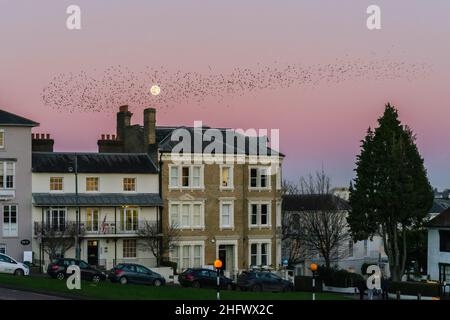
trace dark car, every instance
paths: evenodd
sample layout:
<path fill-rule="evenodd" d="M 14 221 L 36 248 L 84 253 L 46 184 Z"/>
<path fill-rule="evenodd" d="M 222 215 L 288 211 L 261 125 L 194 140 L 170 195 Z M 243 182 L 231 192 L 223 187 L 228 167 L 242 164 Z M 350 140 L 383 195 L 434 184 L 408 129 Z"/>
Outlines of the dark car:
<path fill-rule="evenodd" d="M 81 279 L 84 280 L 96 282 L 99 282 L 106 279 L 107 277 L 105 273 L 95 268 L 84 261 L 75 259 L 65 258 L 54 259 L 56 260 L 49 264 L 47 270 L 47 274 L 52 277 L 57 279 L 62 280 L 69 276 L 67 273 L 67 268 L 71 265 L 75 265 L 79 266 L 81 273 Z"/>
<path fill-rule="evenodd" d="M 165 278 L 161 275 L 149 269 L 144 266 L 136 264 L 122 263 L 124 264 L 119 264 L 110 270 L 109 277 L 112 282 L 118 282 L 122 284 L 132 283 L 141 284 L 148 284 L 156 286 L 160 286 L 166 284 Z"/>
<path fill-rule="evenodd" d="M 209 287 L 217 287 L 217 272 L 211 269 L 191 268 L 187 269 L 178 276 L 178 280 L 181 285 L 185 287 L 192 287 L 196 288 Z M 229 290 L 234 290 L 235 286 L 232 279 L 228 278 L 223 275 L 220 275 L 220 284 L 221 288 Z"/>
<path fill-rule="evenodd" d="M 285 292 L 293 290 L 293 284 L 289 281 L 283 279 L 277 275 L 271 272 L 265 272 L 251 271 L 249 272 L 243 272 L 238 278 L 237 286 L 240 290 L 247 291 L 256 291 Z"/>

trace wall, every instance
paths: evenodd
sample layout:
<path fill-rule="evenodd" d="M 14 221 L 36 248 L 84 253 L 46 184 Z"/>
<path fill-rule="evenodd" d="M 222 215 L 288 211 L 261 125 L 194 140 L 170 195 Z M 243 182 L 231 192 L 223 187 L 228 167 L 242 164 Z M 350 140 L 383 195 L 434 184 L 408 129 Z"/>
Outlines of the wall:
<path fill-rule="evenodd" d="M 5 148 L 0 151 L 0 158 L 16 158 L 15 198 L 7 201 L 1 201 L 0 238 L 0 244 L 6 244 L 7 248 L 7 254 L 20 261 L 23 261 L 23 251 L 31 251 L 31 245 L 21 245 L 21 240 L 31 240 L 31 173 L 31 128 L 27 127 L 1 127 L 5 132 Z M 14 204 L 18 205 L 18 236 L 11 238 L 3 238 L 3 204 Z"/>
<path fill-rule="evenodd" d="M 233 173 L 234 190 L 220 190 L 220 164 L 210 164 L 204 165 L 204 190 L 169 189 L 169 166 L 172 162 L 167 158 L 163 158 L 162 175 L 162 195 L 164 204 L 163 219 L 163 228 L 167 229 L 169 225 L 169 200 L 176 201 L 188 199 L 187 195 L 193 199 L 205 201 L 205 228 L 201 230 L 181 230 L 179 238 L 180 242 L 193 240 L 204 241 L 204 260 L 206 265 L 212 265 L 217 256 L 218 244 L 237 242 L 238 248 L 237 252 L 238 264 L 238 269 L 247 269 L 249 265 L 249 241 L 255 241 L 266 240 L 272 244 L 270 249 L 271 257 L 271 263 L 275 268 L 280 262 L 280 244 L 276 237 L 277 223 L 277 201 L 281 201 L 281 191 L 276 189 L 276 175 L 271 176 L 271 189 L 267 191 L 249 191 L 249 166 L 245 164 L 234 164 Z M 266 200 L 271 201 L 270 227 L 255 228 L 249 229 L 249 200 Z M 220 229 L 220 199 L 232 199 L 234 203 L 234 229 Z"/>
<path fill-rule="evenodd" d="M 439 280 L 439 263 L 445 263 L 450 264 L 450 252 L 440 252 L 440 247 L 439 230 L 441 229 L 435 228 L 429 228 L 428 231 L 428 273 L 430 276 L 431 280 Z"/>
<path fill-rule="evenodd" d="M 158 174 L 80 174 L 78 176 L 78 181 L 79 193 L 86 193 L 86 177 L 99 177 L 99 192 L 89 192 L 92 193 L 124 193 L 123 188 L 123 178 L 127 177 L 136 178 L 136 185 L 137 189 L 135 193 L 159 193 L 158 182 Z M 46 173 L 33 173 L 32 187 L 33 193 L 49 193 L 50 183 L 50 177 L 63 177 L 64 179 L 63 192 L 68 193 L 75 193 L 75 178 L 74 174 Z"/>

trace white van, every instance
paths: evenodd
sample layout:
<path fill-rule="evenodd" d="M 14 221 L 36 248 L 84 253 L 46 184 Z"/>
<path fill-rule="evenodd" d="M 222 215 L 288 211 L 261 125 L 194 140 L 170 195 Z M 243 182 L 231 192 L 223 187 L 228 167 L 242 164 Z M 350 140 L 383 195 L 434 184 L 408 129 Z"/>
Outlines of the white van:
<path fill-rule="evenodd" d="M 17 276 L 29 275 L 29 268 L 25 265 L 4 254 L 0 254 L 0 273 L 6 273 L 10 274 L 19 275 Z"/>

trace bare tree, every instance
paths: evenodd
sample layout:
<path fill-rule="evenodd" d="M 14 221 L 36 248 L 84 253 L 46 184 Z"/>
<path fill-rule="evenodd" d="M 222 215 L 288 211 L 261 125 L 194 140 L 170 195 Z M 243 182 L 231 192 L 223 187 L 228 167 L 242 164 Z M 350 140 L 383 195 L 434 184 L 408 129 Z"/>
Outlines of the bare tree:
<path fill-rule="evenodd" d="M 78 225 L 74 222 L 66 222 L 65 224 L 56 226 L 49 223 L 36 223 L 35 231 L 37 236 L 41 241 L 44 252 L 48 254 L 50 261 L 60 256 L 64 256 L 66 252 L 74 246 L 75 246 L 76 242 L 83 234 L 83 230 L 78 230 Z"/>
<path fill-rule="evenodd" d="M 287 239 L 286 241 L 291 244 L 290 251 L 293 259 L 307 258 L 313 258 L 318 255 L 324 259 L 325 266 L 330 267 L 332 262 L 335 262 L 348 254 L 346 245 L 351 238 L 349 232 L 346 217 L 347 214 L 345 201 L 331 195 L 330 179 L 323 170 L 300 180 L 299 185 L 291 190 L 298 190 L 298 194 L 293 194 L 303 205 L 294 212 L 284 213 L 284 232 L 283 237 Z"/>
<path fill-rule="evenodd" d="M 143 250 L 150 251 L 155 257 L 157 261 L 157 266 L 160 266 L 165 253 L 172 249 L 179 236 L 179 230 L 176 225 L 173 224 L 168 227 L 167 231 L 163 234 L 160 230 L 157 223 L 148 221 L 145 221 L 142 227 L 138 229 L 137 234 L 141 241 L 140 243 Z"/>

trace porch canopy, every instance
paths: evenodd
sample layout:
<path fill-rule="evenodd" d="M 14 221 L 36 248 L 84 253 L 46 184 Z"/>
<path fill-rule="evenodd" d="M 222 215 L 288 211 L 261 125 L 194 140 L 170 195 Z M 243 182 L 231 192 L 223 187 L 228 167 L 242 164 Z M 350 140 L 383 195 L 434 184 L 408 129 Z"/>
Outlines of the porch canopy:
<path fill-rule="evenodd" d="M 78 202 L 76 193 L 59 194 L 41 193 L 33 193 L 33 205 L 37 207 L 55 207 L 59 206 L 68 207 L 74 207 L 78 206 L 83 207 L 98 207 L 129 206 L 151 207 L 162 206 L 163 204 L 162 200 L 158 194 L 154 193 L 122 194 L 78 194 Z"/>

